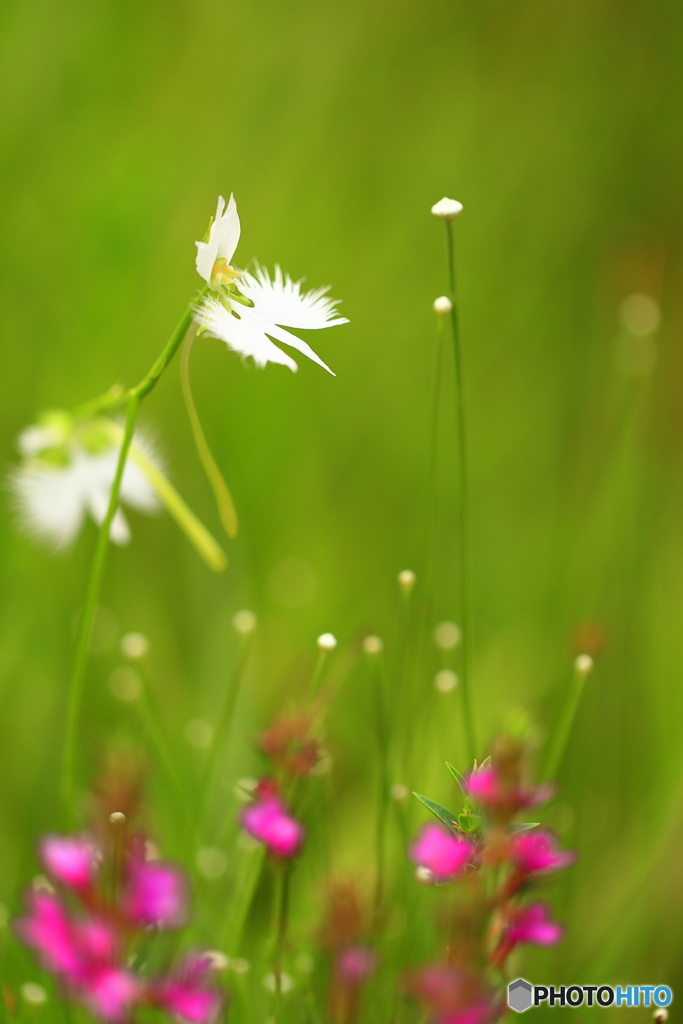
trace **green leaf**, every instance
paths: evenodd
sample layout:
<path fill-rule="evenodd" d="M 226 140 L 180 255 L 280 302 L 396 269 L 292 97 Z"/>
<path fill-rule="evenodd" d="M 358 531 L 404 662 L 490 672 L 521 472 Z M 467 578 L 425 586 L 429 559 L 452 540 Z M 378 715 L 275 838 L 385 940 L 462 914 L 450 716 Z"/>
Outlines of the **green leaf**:
<path fill-rule="evenodd" d="M 539 826 L 540 823 L 529 822 L 525 823 L 521 823 L 515 824 L 510 826 L 510 830 L 513 834 L 521 832 L 530 830 Z"/>
<path fill-rule="evenodd" d="M 454 830 L 455 823 L 457 819 L 457 815 L 445 808 L 441 805 L 423 796 L 416 792 L 412 793 L 429 811 L 451 830 Z"/>
<path fill-rule="evenodd" d="M 467 795 L 466 781 L 464 777 L 456 768 L 446 761 L 446 766 L 452 776 L 458 784 L 465 798 L 467 799 L 468 793 Z"/>

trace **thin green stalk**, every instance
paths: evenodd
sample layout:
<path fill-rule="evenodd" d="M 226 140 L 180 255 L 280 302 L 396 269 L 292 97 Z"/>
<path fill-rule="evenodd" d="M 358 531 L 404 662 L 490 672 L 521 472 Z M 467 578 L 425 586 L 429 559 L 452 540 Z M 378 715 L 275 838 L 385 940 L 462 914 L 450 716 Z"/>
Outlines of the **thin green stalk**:
<path fill-rule="evenodd" d="M 307 701 L 310 703 L 316 695 L 322 680 L 323 670 L 327 659 L 328 651 L 324 649 L 320 648 L 318 653 L 318 657 L 316 663 L 309 686 L 307 694 Z"/>
<path fill-rule="evenodd" d="M 448 270 L 452 305 L 450 314 L 454 349 L 456 410 L 459 453 L 460 541 L 461 581 L 461 613 L 463 622 L 461 684 L 464 729 L 469 762 L 473 762 L 477 752 L 476 738 L 470 691 L 470 670 L 472 639 L 470 561 L 469 483 L 468 474 L 466 424 L 462 362 L 457 297 L 453 230 L 451 221 L 445 221 Z"/>
<path fill-rule="evenodd" d="M 277 866 L 274 900 L 274 947 L 273 970 L 275 985 L 275 1019 L 277 1020 L 280 1015 L 282 1000 L 282 968 L 287 936 L 289 912 L 289 895 L 291 871 L 291 866 L 286 863 Z"/>
<path fill-rule="evenodd" d="M 258 849 L 247 851 L 242 851 L 241 864 L 245 867 L 244 871 L 240 870 L 237 883 L 234 887 L 235 899 L 223 930 L 224 945 L 229 955 L 233 956 L 239 953 L 244 928 L 246 924 L 253 899 L 257 889 L 265 859 L 265 847 L 261 845 Z"/>
<path fill-rule="evenodd" d="M 94 616 L 100 591 L 109 540 L 109 531 L 118 506 L 118 499 L 127 455 L 133 435 L 140 403 L 138 395 L 132 395 L 128 403 L 124 433 L 108 508 L 99 532 L 92 563 L 85 601 L 79 624 L 74 662 L 68 690 L 67 721 L 62 773 L 62 797 L 64 813 L 69 816 L 73 815 L 74 779 L 75 759 L 88 648 Z"/>
<path fill-rule="evenodd" d="M 386 852 L 386 823 L 390 794 L 389 759 L 389 746 L 390 740 L 389 723 L 387 711 L 386 688 L 381 655 L 372 659 L 373 686 L 375 699 L 376 734 L 379 766 L 379 778 L 375 842 L 376 852 L 376 870 L 374 896 L 374 912 L 377 919 L 383 901 L 385 882 Z"/>
<path fill-rule="evenodd" d="M 239 693 L 250 650 L 252 633 L 241 634 L 239 654 L 227 688 L 223 706 L 215 734 L 205 765 L 199 793 L 195 826 L 195 835 L 201 828 L 204 811 L 214 785 L 216 773 L 220 762 L 220 757 L 224 750 L 230 735 L 230 730 Z"/>
<path fill-rule="evenodd" d="M 124 432 L 106 514 L 100 528 L 92 561 L 84 605 L 79 624 L 74 661 L 68 687 L 66 728 L 61 779 L 61 792 L 63 815 L 68 818 L 73 816 L 76 750 L 78 739 L 88 648 L 94 616 L 100 592 L 108 547 L 110 527 L 118 507 L 118 500 L 126 461 L 133 436 L 140 404 L 153 389 L 179 347 L 193 320 L 194 309 L 191 304 L 182 317 L 164 349 L 147 374 L 134 388 L 120 394 L 109 391 L 98 401 L 108 403 L 108 407 L 127 404 Z"/>
<path fill-rule="evenodd" d="M 575 660 L 573 676 L 567 691 L 564 705 L 554 734 L 551 740 L 544 768 L 543 777 L 550 780 L 554 778 L 561 764 L 571 730 L 580 702 L 586 679 L 593 666 L 592 659 L 586 655 L 581 655 Z"/>
<path fill-rule="evenodd" d="M 139 710 L 141 720 L 151 746 L 154 751 L 176 800 L 176 809 L 184 815 L 187 804 L 187 795 L 184 790 L 177 772 L 173 753 L 168 741 L 167 734 L 162 725 L 162 719 L 153 697 L 147 674 L 141 671 L 142 689 L 140 697 Z"/>

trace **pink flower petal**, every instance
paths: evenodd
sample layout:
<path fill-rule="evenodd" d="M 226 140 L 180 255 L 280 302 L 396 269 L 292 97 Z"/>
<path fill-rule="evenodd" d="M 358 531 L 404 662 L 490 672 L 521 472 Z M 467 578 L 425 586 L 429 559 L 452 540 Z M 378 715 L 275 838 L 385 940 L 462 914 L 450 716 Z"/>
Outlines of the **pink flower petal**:
<path fill-rule="evenodd" d="M 265 844 L 273 855 L 284 858 L 292 857 L 297 853 L 303 840 L 303 827 L 285 811 L 279 800 L 271 798 L 254 802 L 242 812 L 242 825 L 254 838 Z"/>
<path fill-rule="evenodd" d="M 126 893 L 124 899 L 124 910 L 129 920 L 137 925 L 153 925 L 160 928 L 180 927 L 185 921 L 187 904 L 185 879 L 179 870 L 170 865 L 159 862 L 147 862 L 136 855 L 130 862 Z"/>
<path fill-rule="evenodd" d="M 88 886 L 92 880 L 96 865 L 96 852 L 91 842 L 85 838 L 54 835 L 48 835 L 43 840 L 40 847 L 41 859 L 48 874 L 57 881 L 76 889 Z"/>
<path fill-rule="evenodd" d="M 423 827 L 410 852 L 412 860 L 419 865 L 428 869 L 439 879 L 450 878 L 459 872 L 464 866 L 471 855 L 472 849 L 470 843 L 453 835 L 442 826 L 435 824 L 428 824 Z"/>

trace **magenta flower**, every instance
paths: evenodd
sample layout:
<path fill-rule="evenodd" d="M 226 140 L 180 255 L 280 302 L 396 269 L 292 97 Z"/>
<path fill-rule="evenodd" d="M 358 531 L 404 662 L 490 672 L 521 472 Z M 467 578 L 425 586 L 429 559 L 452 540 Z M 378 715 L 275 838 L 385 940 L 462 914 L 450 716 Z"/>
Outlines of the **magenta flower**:
<path fill-rule="evenodd" d="M 557 850 L 554 836 L 546 831 L 535 831 L 515 834 L 512 839 L 512 856 L 519 870 L 525 874 L 533 874 L 548 873 L 568 867 L 574 860 L 574 853 Z"/>
<path fill-rule="evenodd" d="M 93 879 L 96 870 L 97 858 L 95 847 L 87 838 L 55 835 L 47 835 L 40 844 L 40 856 L 46 871 L 54 880 L 75 889 L 83 889 L 89 886 Z"/>
<path fill-rule="evenodd" d="M 377 963 L 376 955 L 368 946 L 358 945 L 343 949 L 337 956 L 335 968 L 336 974 L 339 979 L 349 985 L 358 985 L 365 981 L 375 970 Z"/>
<path fill-rule="evenodd" d="M 130 921 L 137 925 L 151 925 L 161 928 L 173 928 L 181 926 L 186 921 L 186 887 L 184 878 L 180 871 L 166 863 L 145 861 L 136 851 L 129 860 L 127 884 L 124 900 L 124 913 Z"/>
<path fill-rule="evenodd" d="M 43 967 L 58 978 L 68 995 L 82 1003 L 96 1019 L 107 1024 L 130 1024 L 137 1006 L 155 1005 L 186 1024 L 213 1024 L 222 1003 L 220 993 L 209 977 L 212 961 L 206 956 L 196 955 L 154 976 L 139 974 L 130 966 L 129 955 L 140 941 L 150 942 L 149 925 L 158 928 L 179 926 L 186 914 L 186 894 L 183 874 L 170 864 L 144 861 L 142 838 L 122 834 L 105 859 L 101 876 L 106 885 L 93 876 L 94 851 L 84 840 L 49 836 L 41 845 L 44 860 L 52 875 L 71 887 L 69 902 L 54 893 L 29 891 L 26 915 L 15 924 L 21 940 L 36 951 Z"/>
<path fill-rule="evenodd" d="M 511 919 L 504 939 L 510 947 L 522 943 L 528 943 L 546 946 L 555 944 L 562 936 L 563 930 L 561 926 L 549 918 L 549 909 L 547 904 L 539 902 L 531 904 L 517 911 Z"/>
<path fill-rule="evenodd" d="M 118 967 L 102 967 L 91 972 L 90 976 L 80 984 L 83 1003 L 89 1008 L 93 1015 L 104 1021 L 119 1022 L 128 1021 L 131 1008 L 139 999 L 144 988 L 131 972 Z"/>
<path fill-rule="evenodd" d="M 29 908 L 27 916 L 16 923 L 17 932 L 24 942 L 36 950 L 45 969 L 54 973 L 67 977 L 75 976 L 80 966 L 80 960 L 71 930 L 71 924 L 67 914 L 59 899 L 54 895 L 42 892 L 30 892 L 28 899 Z"/>
<path fill-rule="evenodd" d="M 523 808 L 532 806 L 548 799 L 552 794 L 552 788 L 546 785 L 533 788 L 527 787 L 515 780 L 511 781 L 502 778 L 494 765 L 490 765 L 483 769 L 472 772 L 467 781 L 468 792 L 481 804 L 490 810 L 511 817 Z"/>
<path fill-rule="evenodd" d="M 440 1019 L 439 1024 L 484 1024 L 494 1016 L 494 1008 L 491 1000 L 486 1000 L 461 1008 L 456 1012 Z"/>
<path fill-rule="evenodd" d="M 241 817 L 241 822 L 246 831 L 256 839 L 265 844 L 270 852 L 280 858 L 289 858 L 295 856 L 299 850 L 303 841 L 303 828 L 293 817 L 288 814 L 281 800 L 274 796 L 267 796 L 262 799 L 258 799 L 244 810 Z"/>
<path fill-rule="evenodd" d="M 189 1024 L 211 1024 L 217 1017 L 222 1005 L 222 1000 L 220 994 L 212 982 L 212 965 L 210 959 L 204 955 L 196 954 L 190 956 L 170 975 L 155 986 L 153 999 L 157 1004 Z"/>
<path fill-rule="evenodd" d="M 411 859 L 417 864 L 428 869 L 440 880 L 448 879 L 460 872 L 471 855 L 472 848 L 469 842 L 452 834 L 444 827 L 437 824 L 427 824 L 422 829 L 410 851 Z"/>

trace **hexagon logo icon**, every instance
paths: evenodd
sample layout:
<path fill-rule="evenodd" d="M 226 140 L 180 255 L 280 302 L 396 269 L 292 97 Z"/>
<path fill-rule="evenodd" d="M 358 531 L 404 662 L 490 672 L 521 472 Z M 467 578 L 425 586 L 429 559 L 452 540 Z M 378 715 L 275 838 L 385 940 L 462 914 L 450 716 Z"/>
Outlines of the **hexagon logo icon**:
<path fill-rule="evenodd" d="M 532 1006 L 533 998 L 533 986 L 523 978 L 519 978 L 508 984 L 508 992 L 507 1001 L 509 1008 L 519 1013 L 526 1011 Z"/>

